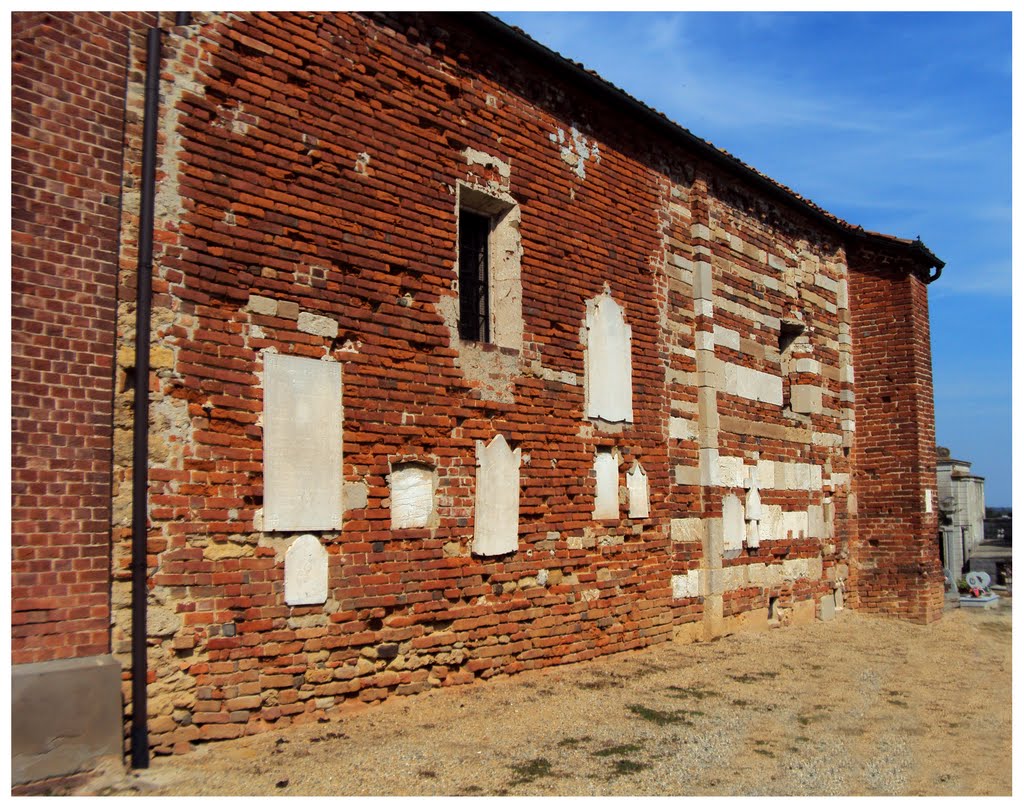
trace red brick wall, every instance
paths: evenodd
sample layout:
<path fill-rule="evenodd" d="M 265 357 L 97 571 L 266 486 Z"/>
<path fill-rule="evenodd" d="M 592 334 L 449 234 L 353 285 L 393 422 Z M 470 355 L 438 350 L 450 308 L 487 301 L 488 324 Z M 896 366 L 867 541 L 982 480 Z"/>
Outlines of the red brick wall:
<path fill-rule="evenodd" d="M 852 554 L 854 561 L 851 572 L 856 606 L 862 610 L 903 616 L 924 623 L 940 618 L 944 592 L 937 538 L 934 415 L 927 295 L 927 286 L 914 274 L 915 264 L 862 248 L 851 255 L 850 292 L 853 325 L 857 425 L 855 447 L 858 535 Z M 925 490 L 932 490 L 933 513 L 925 513 Z"/>
<path fill-rule="evenodd" d="M 127 30 L 145 23 L 145 15 L 80 13 L 16 13 L 12 15 L 12 603 L 13 662 L 22 663 L 109 653 L 110 471 L 112 444 L 111 411 L 126 45 Z"/>
<path fill-rule="evenodd" d="M 549 71 L 448 16 L 254 15 L 231 23 L 199 14 L 196 24 L 165 36 L 155 267 L 150 479 L 150 731 L 156 752 L 320 717 L 349 698 L 363 702 L 667 641 L 676 625 L 701 619 L 701 598 L 671 599 L 670 576 L 703 564 L 701 544 L 671 545 L 671 518 L 721 515 L 721 494 L 676 477 L 698 461 L 694 438 L 669 438 L 669 419 L 693 415 L 694 332 L 713 325 L 695 314 L 685 263 L 710 255 L 721 296 L 778 317 L 787 302 L 748 278 L 810 263 L 831 284 L 845 274 L 843 244 L 798 212 L 766 206 L 754 191 L 648 129 L 624 124 L 621 109 L 569 77 L 557 87 Z M 116 303 L 119 369 L 131 371 L 142 37 L 146 15 L 32 14 L 15 17 L 14 223 L 14 578 L 15 662 L 114 651 L 128 670 L 131 387 L 112 383 Z M 847 488 L 765 499 L 795 509 L 835 498 L 838 544 L 796 535 L 729 559 L 728 566 L 823 558 L 825 577 L 734 590 L 724 614 L 827 596 L 850 543 L 855 598 L 868 609 L 929 619 L 937 614 L 922 492 L 934 483 L 926 301 L 921 283 L 861 255 L 849 284 L 857 354 L 859 534 L 845 514 Z M 319 534 L 330 555 L 328 603 L 314 608 L 284 605 L 282 555 L 291 535 L 262 533 L 262 350 L 336 360 L 344 378 L 344 478 L 366 498 L 346 511 L 344 529 Z M 441 310 L 454 297 L 455 187 L 460 180 L 503 187 L 521 207 L 524 342 L 521 357 L 495 350 L 515 367 L 501 401 L 461 367 Z M 608 283 L 632 330 L 634 424 L 605 429 L 584 418 L 582 328 L 586 306 Z M 472 557 L 476 443 L 498 432 L 522 450 L 519 551 L 509 557 Z M 837 479 L 852 469 L 839 444 L 805 451 L 786 437 L 778 412 L 721 395 L 723 453 L 826 464 Z M 623 455 L 622 473 L 640 460 L 652 491 L 650 519 L 592 520 L 594 451 L 614 445 Z M 389 464 L 416 460 L 437 468 L 439 524 L 427 530 L 390 530 Z M 835 372 L 840 323 L 823 312 L 836 301 L 835 291 L 805 299 L 818 357 Z M 340 325 L 336 339 L 300 330 L 299 312 L 330 317 Z M 720 321 L 752 342 L 776 338 L 734 311 Z M 839 420 L 831 413 L 797 421 L 838 438 Z M 467 148 L 504 162 L 508 174 L 465 155 Z M 251 294 L 274 301 L 273 312 L 248 306 Z M 739 417 L 761 422 L 761 435 L 743 433 Z M 601 151 L 584 155 L 573 128 Z M 128 116 L 124 116 L 124 77 L 131 59 Z M 878 448 L 895 448 L 896 463 L 882 465 Z M 845 385 L 825 387 L 834 408 Z M 725 245 L 734 235 L 754 253 Z"/>

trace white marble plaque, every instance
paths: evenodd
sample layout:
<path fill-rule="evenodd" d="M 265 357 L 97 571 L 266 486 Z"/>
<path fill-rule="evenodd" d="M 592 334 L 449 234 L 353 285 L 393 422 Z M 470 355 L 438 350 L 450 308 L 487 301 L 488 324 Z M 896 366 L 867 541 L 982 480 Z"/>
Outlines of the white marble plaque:
<path fill-rule="evenodd" d="M 619 485 L 618 474 L 618 459 L 613 451 L 599 450 L 595 458 L 596 491 L 593 519 L 619 519 L 618 489 Z"/>
<path fill-rule="evenodd" d="M 587 342 L 584 352 L 585 389 L 588 418 L 599 418 L 611 422 L 633 422 L 631 350 L 631 328 L 625 323 L 623 311 L 607 291 L 602 295 L 587 302 L 586 322 Z"/>
<path fill-rule="evenodd" d="M 723 547 L 724 551 L 741 550 L 746 536 L 746 529 L 744 519 L 743 505 L 738 497 L 733 494 L 727 494 L 722 500 L 723 514 L 722 519 L 724 543 Z"/>
<path fill-rule="evenodd" d="M 327 599 L 328 591 L 328 554 L 315 536 L 308 534 L 297 537 L 285 554 L 285 603 L 292 606 L 323 604 Z"/>
<path fill-rule="evenodd" d="M 330 530 L 342 528 L 342 389 L 340 364 L 269 353 L 264 355 L 264 401 L 263 424 L 264 474 L 264 531 Z"/>
<path fill-rule="evenodd" d="M 783 530 L 783 511 L 781 505 L 762 505 L 762 518 L 758 521 L 759 533 L 759 541 L 765 541 L 777 540 L 785 538 Z"/>
<path fill-rule="evenodd" d="M 391 487 L 391 527 L 395 529 L 427 527 L 434 510 L 434 473 L 430 467 L 420 464 L 411 463 L 395 467 L 390 477 Z"/>
<path fill-rule="evenodd" d="M 516 551 L 518 547 L 519 486 L 521 449 L 511 450 L 503 436 L 498 433 L 487 446 L 481 441 L 476 441 L 477 473 L 475 499 L 473 552 L 480 555 L 498 555 Z"/>
<path fill-rule="evenodd" d="M 644 519 L 649 517 L 649 492 L 647 475 L 639 462 L 635 462 L 633 468 L 626 474 L 626 480 L 629 497 L 629 519 Z"/>

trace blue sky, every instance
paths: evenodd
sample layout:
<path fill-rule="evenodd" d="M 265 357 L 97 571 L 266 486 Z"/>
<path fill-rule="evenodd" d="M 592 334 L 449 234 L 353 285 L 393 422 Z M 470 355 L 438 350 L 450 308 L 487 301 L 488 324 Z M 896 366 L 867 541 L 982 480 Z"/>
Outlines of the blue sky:
<path fill-rule="evenodd" d="M 941 278 L 929 287 L 937 440 L 986 478 L 987 505 L 1011 505 L 1011 18 L 1009 13 L 856 13 L 512 12 L 496 14 L 547 46 L 585 66 L 682 125 L 851 223 L 902 237 L 919 237 L 947 264 Z"/>

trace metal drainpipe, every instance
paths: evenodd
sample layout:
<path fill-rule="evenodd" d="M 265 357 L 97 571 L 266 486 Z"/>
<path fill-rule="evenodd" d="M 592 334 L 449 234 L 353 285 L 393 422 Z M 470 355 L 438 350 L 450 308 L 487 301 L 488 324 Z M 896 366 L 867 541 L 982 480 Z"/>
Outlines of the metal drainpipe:
<path fill-rule="evenodd" d="M 133 768 L 149 768 L 147 685 L 148 678 L 147 647 L 148 634 L 147 627 L 148 442 L 151 306 L 157 126 L 162 33 L 159 28 L 150 28 L 147 38 L 141 196 L 139 221 L 136 307 L 136 343 L 135 393 L 133 407 L 132 544 L 132 707 L 131 760 Z"/>
<path fill-rule="evenodd" d="M 148 537 L 148 435 L 150 352 L 155 186 L 162 29 L 153 26 L 147 36 L 141 191 L 138 237 L 138 254 L 136 290 L 135 392 L 133 404 L 132 519 L 132 699 L 131 764 L 133 768 L 149 768 L 148 715 L 147 601 L 148 597 L 147 541 Z M 176 12 L 175 26 L 190 25 L 191 12 Z"/>

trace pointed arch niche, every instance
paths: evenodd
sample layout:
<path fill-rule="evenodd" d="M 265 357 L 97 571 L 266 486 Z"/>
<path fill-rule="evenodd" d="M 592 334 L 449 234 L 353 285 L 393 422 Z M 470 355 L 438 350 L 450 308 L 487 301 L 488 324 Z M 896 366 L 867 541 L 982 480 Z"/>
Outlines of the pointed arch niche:
<path fill-rule="evenodd" d="M 623 308 L 614 300 L 607 285 L 604 293 L 587 302 L 584 354 L 586 417 L 616 423 L 633 421 L 631 347 L 631 328 L 625 321 Z"/>

